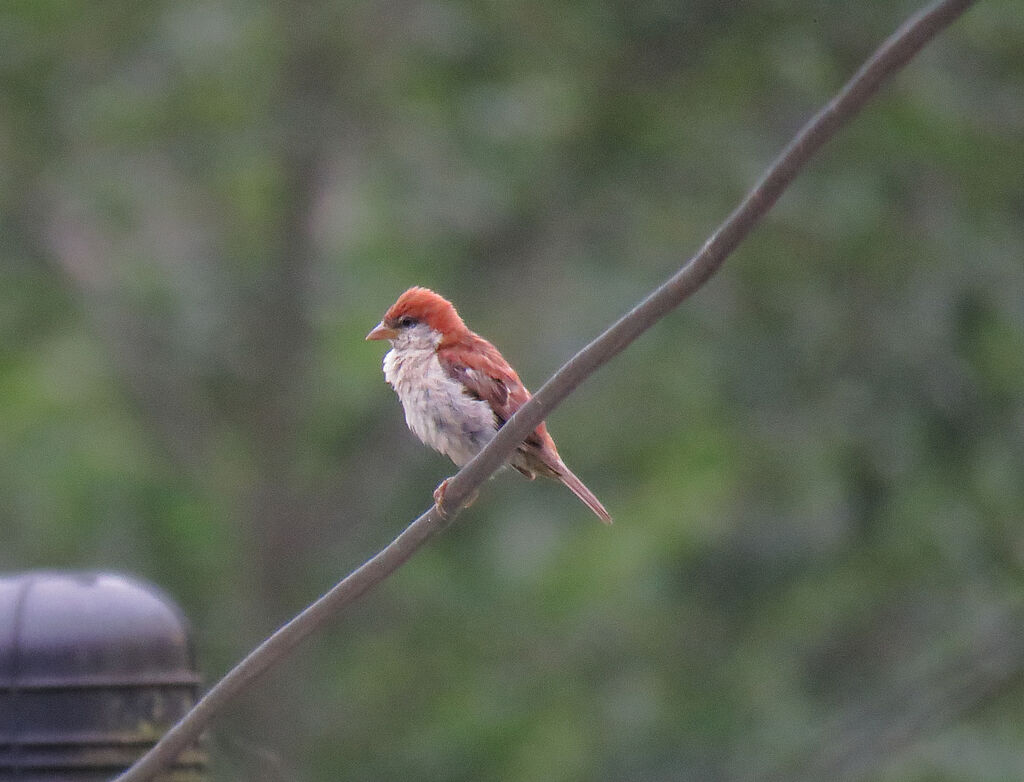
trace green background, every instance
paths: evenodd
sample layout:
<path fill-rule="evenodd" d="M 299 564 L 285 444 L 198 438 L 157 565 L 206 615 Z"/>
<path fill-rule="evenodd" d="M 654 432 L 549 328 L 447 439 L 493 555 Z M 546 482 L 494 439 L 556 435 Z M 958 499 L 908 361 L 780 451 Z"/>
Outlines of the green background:
<path fill-rule="evenodd" d="M 362 339 L 404 287 L 427 284 L 453 299 L 472 328 L 494 340 L 532 388 L 696 251 L 798 128 L 912 10 L 912 2 L 449 2 L 385 0 L 351 3 L 184 0 L 88 3 L 17 0 L 0 8 L 0 568 L 104 568 L 133 572 L 164 586 L 191 616 L 204 675 L 212 681 L 281 622 L 394 537 L 453 468 L 413 439 L 379 368 L 384 346 Z M 1024 569 L 1024 14 L 1015 0 L 985 0 L 924 52 L 815 160 L 709 286 L 587 382 L 549 420 L 563 457 L 610 509 L 617 523 L 606 529 L 562 486 L 500 473 L 457 524 L 234 705 L 211 735 L 215 780 L 872 780 L 981 782 L 1024 778 L 1022 595 Z"/>

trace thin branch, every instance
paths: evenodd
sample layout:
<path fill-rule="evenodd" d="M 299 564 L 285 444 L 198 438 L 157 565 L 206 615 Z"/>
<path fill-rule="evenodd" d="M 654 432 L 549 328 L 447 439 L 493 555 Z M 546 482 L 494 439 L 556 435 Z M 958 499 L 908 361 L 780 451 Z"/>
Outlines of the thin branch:
<path fill-rule="evenodd" d="M 344 608 L 401 566 L 431 537 L 445 528 L 473 492 L 503 464 L 520 441 L 593 372 L 613 358 L 649 328 L 701 287 L 769 210 L 811 156 L 855 116 L 886 79 L 902 68 L 933 38 L 971 6 L 975 0 L 941 0 L 916 13 L 879 47 L 841 91 L 801 129 L 746 198 L 684 267 L 564 365 L 501 429 L 496 437 L 448 483 L 444 515 L 435 506 L 411 523 L 394 541 L 273 634 L 223 677 L 156 745 L 115 782 L 140 782 L 151 779 L 189 745 L 224 707 L 267 670 L 282 661 L 290 651 Z"/>

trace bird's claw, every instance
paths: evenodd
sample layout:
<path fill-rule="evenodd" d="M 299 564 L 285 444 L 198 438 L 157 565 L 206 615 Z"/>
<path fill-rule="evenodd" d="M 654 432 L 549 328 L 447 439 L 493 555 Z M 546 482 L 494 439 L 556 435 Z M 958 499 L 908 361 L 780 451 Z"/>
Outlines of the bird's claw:
<path fill-rule="evenodd" d="M 449 517 L 449 511 L 445 509 L 444 504 L 445 495 L 450 479 L 446 478 L 433 492 L 433 496 L 438 514 L 446 521 Z M 479 491 L 473 491 L 471 495 L 462 503 L 460 507 L 468 507 L 474 503 L 478 497 Z"/>
<path fill-rule="evenodd" d="M 448 513 L 443 506 L 444 498 L 449 481 L 446 477 L 441 483 L 433 492 L 433 496 L 438 514 L 442 519 L 447 520 L 448 518 Z"/>

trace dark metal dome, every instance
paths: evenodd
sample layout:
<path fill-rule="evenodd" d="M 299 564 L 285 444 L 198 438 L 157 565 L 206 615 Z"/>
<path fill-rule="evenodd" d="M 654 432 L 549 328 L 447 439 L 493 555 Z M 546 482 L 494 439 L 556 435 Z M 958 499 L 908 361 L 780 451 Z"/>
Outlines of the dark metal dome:
<path fill-rule="evenodd" d="M 21 782 L 40 780 L 106 780 L 131 764 L 195 703 L 199 684 L 187 624 L 177 606 L 152 586 L 118 574 L 33 572 L 0 577 L 0 779 L 15 778 Z M 205 761 L 201 751 L 186 752 L 163 780 L 198 780 Z"/>

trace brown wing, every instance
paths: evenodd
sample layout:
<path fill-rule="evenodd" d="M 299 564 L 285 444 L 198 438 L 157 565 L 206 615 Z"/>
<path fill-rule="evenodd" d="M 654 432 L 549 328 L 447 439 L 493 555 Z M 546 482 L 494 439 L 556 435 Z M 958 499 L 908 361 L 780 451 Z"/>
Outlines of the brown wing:
<path fill-rule="evenodd" d="M 530 394 L 514 371 L 490 342 L 474 334 L 470 334 L 458 343 L 438 350 L 439 361 L 450 377 L 461 383 L 469 395 L 486 402 L 492 407 L 501 426 L 530 398 Z"/>
<path fill-rule="evenodd" d="M 471 331 L 452 344 L 442 346 L 438 351 L 439 361 L 448 375 L 462 385 L 466 393 L 489 404 L 500 428 L 531 396 L 515 372 L 491 343 Z M 559 480 L 578 496 L 603 521 L 610 524 L 611 516 L 588 488 L 562 462 L 553 440 L 542 421 L 523 442 L 509 461 L 511 466 L 531 480 L 538 474 Z"/>
<path fill-rule="evenodd" d="M 438 350 L 438 359 L 448 375 L 462 384 L 467 394 L 488 403 L 494 412 L 500 428 L 531 396 L 516 373 L 492 343 L 471 332 L 457 343 Z M 527 453 L 535 453 L 546 463 L 549 452 L 553 452 L 557 460 L 557 453 L 543 421 L 525 440 L 521 450 Z M 534 473 L 514 464 L 519 471 L 532 478 Z M 540 471 L 546 472 L 541 465 Z"/>

